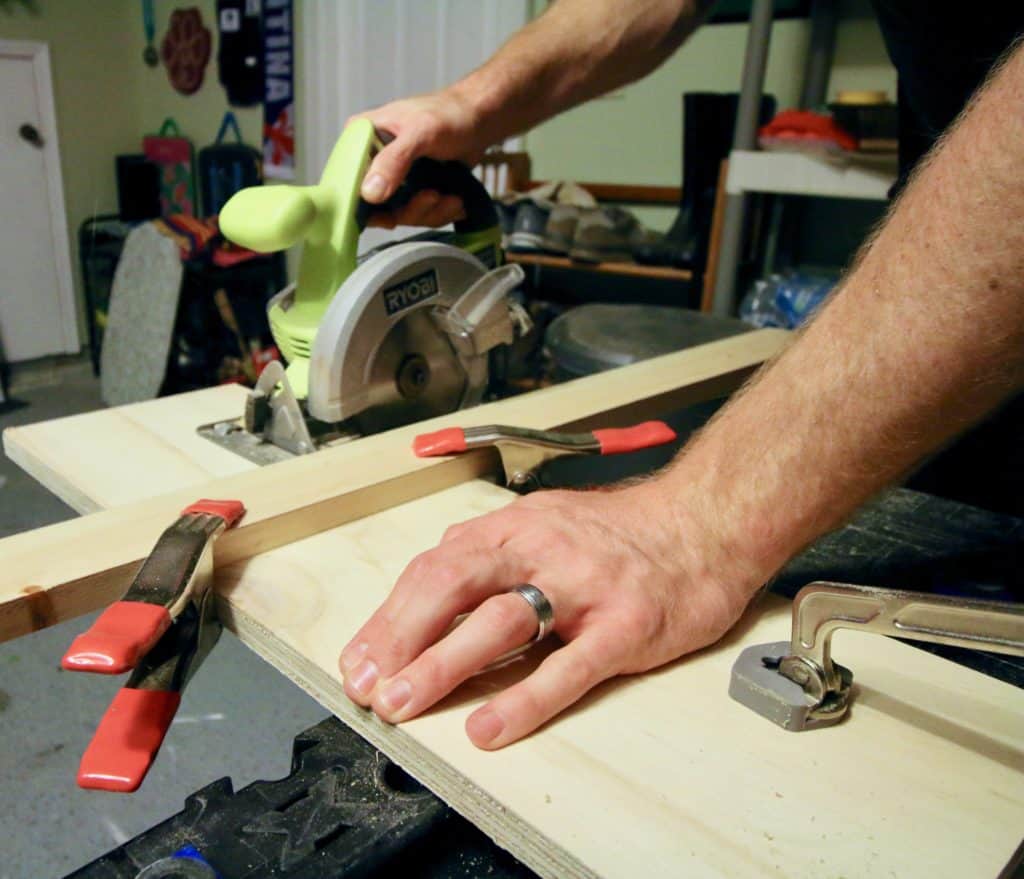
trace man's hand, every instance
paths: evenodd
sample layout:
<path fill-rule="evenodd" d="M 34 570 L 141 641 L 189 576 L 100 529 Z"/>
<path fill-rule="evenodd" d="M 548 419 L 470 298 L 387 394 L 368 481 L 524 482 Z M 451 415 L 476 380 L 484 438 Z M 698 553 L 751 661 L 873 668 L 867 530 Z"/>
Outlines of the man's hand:
<path fill-rule="evenodd" d="M 362 186 L 362 197 L 372 205 L 385 201 L 401 183 L 414 159 L 425 156 L 441 160 L 456 159 L 475 166 L 488 146 L 525 131 L 564 110 L 644 76 L 665 60 L 698 25 L 712 0 L 635 0 L 627 5 L 615 0 L 560 0 L 518 32 L 485 64 L 442 91 L 391 103 L 359 116 L 370 119 L 380 132 L 388 132 L 396 138 L 374 159 Z M 458 218 L 462 209 L 459 200 L 424 191 L 396 214 L 382 213 L 371 218 L 372 225 L 393 226 L 397 224 L 439 226 Z"/>
<path fill-rule="evenodd" d="M 544 660 L 533 674 L 503 692 L 468 718 L 466 729 L 475 746 L 498 749 L 529 734 L 606 678 L 649 670 L 718 640 L 740 616 L 756 586 L 729 579 L 725 570 L 709 571 L 696 534 L 684 535 L 659 479 L 610 491 L 534 493 L 502 510 L 450 528 L 438 547 L 419 556 L 408 566 L 386 601 L 343 651 L 340 662 L 348 696 L 389 722 L 401 722 L 420 714 L 495 659 L 530 640 L 537 631 L 537 615 L 522 597 L 508 591 L 527 582 L 542 590 L 554 609 L 554 630 L 565 644 Z M 455 617 L 469 611 L 471 616 L 445 636 Z"/>
<path fill-rule="evenodd" d="M 403 181 L 415 159 L 425 156 L 440 160 L 456 159 L 472 167 L 480 160 L 487 146 L 478 136 L 478 117 L 471 104 L 454 89 L 396 101 L 356 117 L 370 119 L 379 133 L 388 133 L 394 137 L 373 159 L 362 184 L 361 195 L 367 202 L 378 204 L 387 200 Z M 371 225 L 391 228 L 398 224 L 418 226 L 442 226 L 463 217 L 463 205 L 457 196 L 443 196 L 436 191 L 426 190 L 418 193 L 400 211 L 376 213 L 371 220 Z"/>

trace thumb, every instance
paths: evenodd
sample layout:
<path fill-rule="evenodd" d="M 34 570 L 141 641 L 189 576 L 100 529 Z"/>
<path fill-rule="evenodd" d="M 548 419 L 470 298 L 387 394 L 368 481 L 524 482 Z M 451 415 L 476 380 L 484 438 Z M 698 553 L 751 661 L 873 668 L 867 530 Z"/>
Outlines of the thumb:
<path fill-rule="evenodd" d="M 373 160 L 368 168 L 361 187 L 361 195 L 368 202 L 376 204 L 386 201 L 394 192 L 405 178 L 417 154 L 417 146 L 412 138 L 399 136 L 380 151 Z"/>

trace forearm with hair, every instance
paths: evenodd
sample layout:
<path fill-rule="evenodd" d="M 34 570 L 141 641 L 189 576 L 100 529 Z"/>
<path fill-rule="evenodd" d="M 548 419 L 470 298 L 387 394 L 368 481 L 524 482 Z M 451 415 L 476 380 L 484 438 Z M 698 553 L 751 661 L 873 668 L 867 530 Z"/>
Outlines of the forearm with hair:
<path fill-rule="evenodd" d="M 739 587 L 749 592 L 812 540 L 843 522 L 861 503 L 908 471 L 916 462 L 992 410 L 1024 384 L 1024 120 L 1024 51 L 1016 50 L 924 163 L 840 288 L 808 329 L 698 436 L 663 476 L 678 504 L 680 527 L 706 548 L 700 564 L 729 571 Z"/>
<path fill-rule="evenodd" d="M 542 15 L 519 31 L 486 63 L 449 89 L 476 110 L 488 142 L 495 142 L 524 131 L 569 108 L 645 76 L 667 59 L 699 25 L 714 0 L 582 0 L 558 0 Z"/>

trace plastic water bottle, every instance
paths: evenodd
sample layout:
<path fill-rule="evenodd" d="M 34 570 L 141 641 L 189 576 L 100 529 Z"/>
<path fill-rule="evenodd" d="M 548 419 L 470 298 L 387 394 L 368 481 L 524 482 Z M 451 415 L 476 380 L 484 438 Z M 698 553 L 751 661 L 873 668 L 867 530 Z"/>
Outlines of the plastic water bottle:
<path fill-rule="evenodd" d="M 756 281 L 741 303 L 739 312 L 741 319 L 757 327 L 778 327 L 790 329 L 796 328 L 810 318 L 824 302 L 836 284 L 836 278 L 822 275 L 811 275 L 798 272 L 788 272 L 784 275 L 774 274 L 767 278 Z"/>
<path fill-rule="evenodd" d="M 755 281 L 751 289 L 741 302 L 739 313 L 740 318 L 746 322 L 760 328 L 771 327 L 777 327 L 784 328 L 788 326 L 785 316 L 776 305 L 776 296 L 779 285 L 782 279 L 780 275 L 773 275 L 766 279 L 760 279 Z"/>

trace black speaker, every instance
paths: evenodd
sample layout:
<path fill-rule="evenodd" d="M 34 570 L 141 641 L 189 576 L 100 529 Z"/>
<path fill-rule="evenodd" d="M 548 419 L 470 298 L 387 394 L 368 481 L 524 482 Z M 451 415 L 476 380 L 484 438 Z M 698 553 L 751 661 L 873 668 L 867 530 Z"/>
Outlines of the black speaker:
<path fill-rule="evenodd" d="M 124 154 L 115 157 L 119 213 L 120 219 L 124 221 L 139 221 L 159 217 L 161 212 L 160 195 L 160 169 L 155 163 L 151 162 L 142 154 Z"/>

